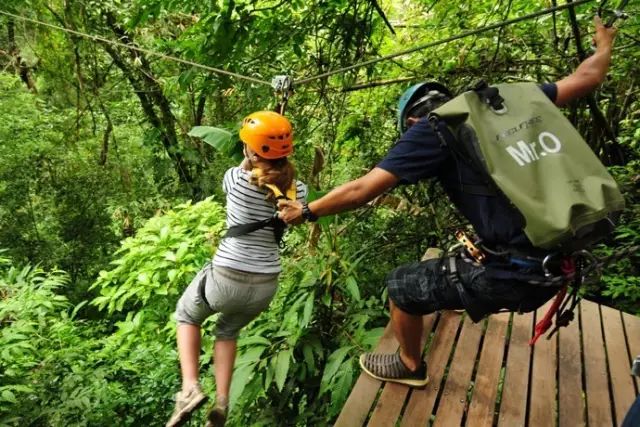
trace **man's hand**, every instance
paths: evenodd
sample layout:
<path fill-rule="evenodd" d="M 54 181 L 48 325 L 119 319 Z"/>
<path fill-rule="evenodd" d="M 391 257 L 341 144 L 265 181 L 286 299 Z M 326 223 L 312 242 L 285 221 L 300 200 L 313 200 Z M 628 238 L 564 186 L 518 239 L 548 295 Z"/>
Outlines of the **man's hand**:
<path fill-rule="evenodd" d="M 300 224 L 305 221 L 302 215 L 302 205 L 299 201 L 285 200 L 278 200 L 278 207 L 279 211 L 278 214 L 279 218 L 283 220 L 286 224 L 295 225 Z"/>
<path fill-rule="evenodd" d="M 617 28 L 613 27 L 606 27 L 599 16 L 595 16 L 594 19 L 595 33 L 593 37 L 593 42 L 596 48 L 600 48 L 611 49 L 613 46 L 614 40 L 617 33 Z"/>
<path fill-rule="evenodd" d="M 608 71 L 611 58 L 613 42 L 618 29 L 605 27 L 599 17 L 594 17 L 595 33 L 593 39 L 596 46 L 596 50 L 591 56 L 584 60 L 572 74 L 562 79 L 556 83 L 557 89 L 557 96 L 555 102 L 556 106 L 563 106 L 594 91 L 604 81 Z"/>

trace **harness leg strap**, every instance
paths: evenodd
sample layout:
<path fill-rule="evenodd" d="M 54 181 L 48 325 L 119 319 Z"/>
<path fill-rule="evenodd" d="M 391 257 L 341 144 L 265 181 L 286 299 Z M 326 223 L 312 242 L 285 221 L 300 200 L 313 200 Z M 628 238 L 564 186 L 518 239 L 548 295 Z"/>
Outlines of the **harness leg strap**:
<path fill-rule="evenodd" d="M 456 262 L 457 256 L 450 256 L 445 262 L 444 269 L 447 274 L 447 278 L 450 284 L 455 286 L 461 301 L 467 313 L 474 322 L 477 322 L 481 320 L 487 312 L 479 301 L 471 295 L 469 293 L 464 287 L 458 276 L 458 271 Z"/>

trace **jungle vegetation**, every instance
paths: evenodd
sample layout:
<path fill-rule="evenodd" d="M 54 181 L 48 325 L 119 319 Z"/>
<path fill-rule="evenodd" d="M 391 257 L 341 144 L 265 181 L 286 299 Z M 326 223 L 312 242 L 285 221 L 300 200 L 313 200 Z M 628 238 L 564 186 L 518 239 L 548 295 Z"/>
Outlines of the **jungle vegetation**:
<path fill-rule="evenodd" d="M 556 1 L 322 0 L 1 0 L 0 11 L 121 43 L 117 46 L 11 16 L 0 14 L 0 425 L 58 426 L 165 425 L 179 384 L 173 309 L 184 287 L 211 256 L 224 229 L 224 199 L 220 185 L 222 173 L 236 161 L 189 133 L 195 126 L 214 126 L 236 131 L 243 116 L 255 110 L 273 109 L 278 101 L 270 87 L 126 48 L 133 46 L 267 81 L 277 74 L 301 79 L 556 5 Z M 230 425 L 326 425 L 334 420 L 358 374 L 357 356 L 374 345 L 388 319 L 383 277 L 395 266 L 418 259 L 427 247 L 451 245 L 453 230 L 465 226 L 438 186 L 427 184 L 398 189 L 364 208 L 292 230 L 287 236 L 280 290 L 270 308 L 242 332 L 232 391 Z M 296 129 L 295 161 L 300 178 L 311 186 L 313 196 L 366 172 L 378 162 L 397 137 L 395 107 L 398 97 L 408 85 L 428 79 L 443 81 L 458 92 L 484 78 L 487 82 L 554 81 L 570 73 L 588 51 L 597 2 L 576 6 L 574 16 L 564 10 L 297 86 L 286 110 Z M 600 254 L 640 243 L 640 98 L 638 10 L 629 7 L 630 18 L 621 24 L 609 78 L 592 97 L 568 106 L 564 111 L 621 184 L 628 206 L 613 236 L 597 249 Z M 601 282 L 586 289 L 586 297 L 640 315 L 640 269 L 636 253 L 606 269 Z M 200 363 L 206 391 L 214 390 L 211 372 L 211 333 L 206 334 Z"/>

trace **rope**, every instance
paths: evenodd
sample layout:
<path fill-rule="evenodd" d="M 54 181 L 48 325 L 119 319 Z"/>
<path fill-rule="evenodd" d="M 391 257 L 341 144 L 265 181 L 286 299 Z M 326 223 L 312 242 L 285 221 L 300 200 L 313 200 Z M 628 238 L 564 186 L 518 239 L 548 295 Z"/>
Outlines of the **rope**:
<path fill-rule="evenodd" d="M 530 19 L 590 2 L 595 0 L 581 0 L 549 8 L 523 16 L 485 26 L 478 29 L 464 32 L 436 41 L 417 46 L 413 48 L 395 53 L 383 56 L 317 75 L 296 81 L 296 85 L 300 85 L 358 68 L 362 67 L 409 54 L 417 51 L 447 43 L 477 34 L 499 28 Z"/>
<path fill-rule="evenodd" d="M 30 18 L 18 15 L 2 10 L 0 10 L 0 14 L 8 16 L 17 19 L 69 33 L 78 36 L 92 40 L 120 47 L 158 57 L 166 60 L 170 60 L 219 74 L 221 74 L 252 82 L 271 86 L 270 82 L 221 69 L 201 64 L 195 62 L 164 54 L 140 47 L 128 45 L 120 42 L 115 41 L 99 36 L 89 34 L 47 23 Z"/>

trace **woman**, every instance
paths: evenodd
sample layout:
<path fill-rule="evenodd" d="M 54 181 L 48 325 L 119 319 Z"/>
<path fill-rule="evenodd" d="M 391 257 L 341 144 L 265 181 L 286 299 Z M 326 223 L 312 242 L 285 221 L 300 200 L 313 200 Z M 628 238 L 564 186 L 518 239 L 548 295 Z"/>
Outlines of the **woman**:
<path fill-rule="evenodd" d="M 307 191 L 306 186 L 295 179 L 295 170 L 287 157 L 293 153 L 293 133 L 291 125 L 285 117 L 275 112 L 261 111 L 245 117 L 239 136 L 243 142 L 245 158 L 241 166 L 230 168 L 224 175 L 223 188 L 227 196 L 227 224 L 229 231 L 220 244 L 213 260 L 200 271 L 185 291 L 177 305 L 177 340 L 182 376 L 182 390 L 176 394 L 176 408 L 166 427 L 173 427 L 183 425 L 195 410 L 205 403 L 207 397 L 202 391 L 198 381 L 200 344 L 200 326 L 205 319 L 215 313 L 220 313 L 215 330 L 214 360 L 216 387 L 216 400 L 207 415 L 207 427 L 224 425 L 227 413 L 229 391 L 236 351 L 236 339 L 240 330 L 267 308 L 275 293 L 281 268 L 278 247 L 284 224 L 276 216 L 276 201 L 286 194 L 289 198 L 304 201 Z"/>

